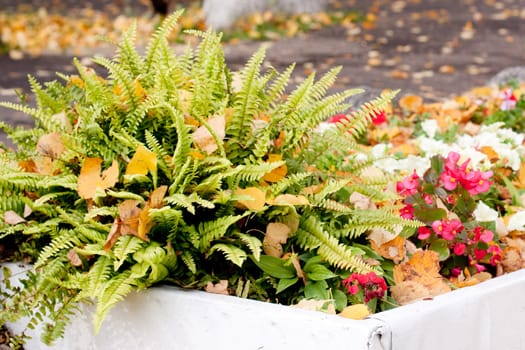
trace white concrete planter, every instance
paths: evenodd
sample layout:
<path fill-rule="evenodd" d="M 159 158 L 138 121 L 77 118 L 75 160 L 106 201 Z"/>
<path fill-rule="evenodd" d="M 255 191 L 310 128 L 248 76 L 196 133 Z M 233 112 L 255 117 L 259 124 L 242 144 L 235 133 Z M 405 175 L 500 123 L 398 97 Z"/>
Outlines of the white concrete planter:
<path fill-rule="evenodd" d="M 142 350 L 147 349 L 209 350 L 214 349 L 242 350 L 275 349 L 373 349 L 377 350 L 488 349 L 525 349 L 525 327 L 522 320 L 525 315 L 525 269 L 490 280 L 476 286 L 460 289 L 432 299 L 421 301 L 389 311 L 376 314 L 362 321 L 350 320 L 317 312 L 301 310 L 285 306 L 196 291 L 188 291 L 166 286 L 154 288 L 133 294 L 110 312 L 98 335 L 94 336 L 89 308 L 71 325 L 62 341 L 51 349 L 38 341 L 38 335 L 26 346 L 26 350 L 49 349 L 73 350 L 110 349 Z"/>

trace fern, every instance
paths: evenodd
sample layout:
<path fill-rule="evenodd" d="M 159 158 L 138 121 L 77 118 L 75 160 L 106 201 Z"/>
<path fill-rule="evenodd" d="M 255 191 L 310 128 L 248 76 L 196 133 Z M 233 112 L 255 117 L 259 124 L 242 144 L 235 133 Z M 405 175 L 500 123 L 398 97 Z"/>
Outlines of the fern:
<path fill-rule="evenodd" d="M 199 242 L 199 247 L 202 252 L 206 251 L 210 245 L 212 241 L 216 240 L 222 237 L 226 234 L 233 224 L 237 222 L 247 214 L 244 215 L 226 216 L 210 221 L 202 222 L 198 225 L 197 231 L 200 237 Z"/>
<path fill-rule="evenodd" d="M 218 250 L 224 253 L 227 259 L 241 268 L 243 264 L 247 257 L 246 252 L 236 246 L 218 243 L 212 246 L 208 253 L 211 255 L 214 251 Z"/>

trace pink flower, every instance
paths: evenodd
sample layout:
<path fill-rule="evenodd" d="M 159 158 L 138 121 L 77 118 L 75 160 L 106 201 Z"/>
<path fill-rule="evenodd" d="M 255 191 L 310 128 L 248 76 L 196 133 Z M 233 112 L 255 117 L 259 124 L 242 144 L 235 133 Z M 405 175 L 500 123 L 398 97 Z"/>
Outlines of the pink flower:
<path fill-rule="evenodd" d="M 414 208 L 411 204 L 407 204 L 402 208 L 400 210 L 400 216 L 406 219 L 414 219 Z"/>
<path fill-rule="evenodd" d="M 517 98 L 516 97 L 511 89 L 506 89 L 500 93 L 500 98 L 502 98 L 502 102 L 500 106 L 500 109 L 504 111 L 510 110 L 515 108 L 517 102 Z"/>
<path fill-rule="evenodd" d="M 419 177 L 414 169 L 413 174 L 412 174 L 404 178 L 402 182 L 397 182 L 396 187 L 397 193 L 403 196 L 408 196 L 412 195 L 416 193 L 419 186 Z"/>
<path fill-rule="evenodd" d="M 494 233 L 491 231 L 480 226 L 478 226 L 474 228 L 474 242 L 478 242 L 481 241 L 485 243 L 492 241 L 494 237 Z"/>
<path fill-rule="evenodd" d="M 485 271 L 486 270 L 485 266 L 482 265 L 477 263 L 474 263 L 474 267 L 475 267 L 478 273 L 481 272 Z"/>
<path fill-rule="evenodd" d="M 430 238 L 431 234 L 431 229 L 425 226 L 424 226 L 418 228 L 418 239 L 423 240 Z"/>
<path fill-rule="evenodd" d="M 491 245 L 487 250 L 487 252 L 492 254 L 492 255 L 490 259 L 490 263 L 492 266 L 496 266 L 501 260 L 501 255 L 503 251 L 502 250 L 499 246 L 494 244 L 495 245 Z"/>
<path fill-rule="evenodd" d="M 458 179 L 456 175 L 452 172 L 448 171 L 450 172 L 443 172 L 440 177 L 441 180 L 445 189 L 449 191 L 452 191 L 456 189 L 458 184 Z"/>
<path fill-rule="evenodd" d="M 466 245 L 463 243 L 458 243 L 453 247 L 453 251 L 455 255 L 460 256 L 464 254 L 466 250 Z"/>
<path fill-rule="evenodd" d="M 440 221 L 438 219 L 432 223 L 432 227 L 434 230 L 437 236 L 441 236 L 444 239 L 448 241 L 452 241 L 458 233 L 462 231 L 464 227 L 460 220 L 456 219 L 448 220 L 444 219 Z"/>
<path fill-rule="evenodd" d="M 492 177 L 493 173 L 492 171 L 480 172 L 481 171 L 470 172 L 473 174 L 465 178 L 462 184 L 465 189 L 467 189 L 470 195 L 475 195 L 481 193 L 487 192 L 490 188 L 493 182 L 488 180 Z"/>
<path fill-rule="evenodd" d="M 455 267 L 451 269 L 451 275 L 454 277 L 456 277 L 460 275 L 462 271 L 460 267 Z"/>
<path fill-rule="evenodd" d="M 359 291 L 359 287 L 356 285 L 351 285 L 347 287 L 347 289 L 349 293 L 349 294 L 354 295 L 358 293 Z"/>
<path fill-rule="evenodd" d="M 433 200 L 434 201 L 432 196 L 427 193 L 426 192 L 423 196 L 425 202 L 429 205 L 433 204 Z"/>

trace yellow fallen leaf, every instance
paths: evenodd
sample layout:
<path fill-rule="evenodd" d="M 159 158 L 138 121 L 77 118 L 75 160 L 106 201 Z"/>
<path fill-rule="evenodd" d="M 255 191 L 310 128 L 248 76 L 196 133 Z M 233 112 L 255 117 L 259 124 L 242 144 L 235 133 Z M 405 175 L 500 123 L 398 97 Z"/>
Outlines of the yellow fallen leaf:
<path fill-rule="evenodd" d="M 125 175 L 145 175 L 149 172 L 156 173 L 157 169 L 157 159 L 155 153 L 149 150 L 140 144 L 137 149 L 134 155 L 127 166 L 126 170 Z"/>
<path fill-rule="evenodd" d="M 249 198 L 243 199 L 239 199 L 237 202 L 240 206 L 253 211 L 259 211 L 263 209 L 266 201 L 265 197 L 265 193 L 260 189 L 256 187 L 249 187 L 245 189 L 237 189 L 234 193 L 238 196 L 245 196 Z"/>
<path fill-rule="evenodd" d="M 341 311 L 338 315 L 343 317 L 356 320 L 360 320 L 364 319 L 371 314 L 369 309 L 367 305 L 363 304 L 356 304 L 348 306 Z"/>
<path fill-rule="evenodd" d="M 284 206 L 288 205 L 291 206 L 304 205 L 308 205 L 310 204 L 308 200 L 305 196 L 299 195 L 285 194 L 281 194 L 272 199 L 268 199 L 267 202 L 269 205 Z"/>
<path fill-rule="evenodd" d="M 110 167 L 100 174 L 102 159 L 98 158 L 86 158 L 78 176 L 78 184 L 77 191 L 80 197 L 87 199 L 92 198 L 95 196 L 97 189 L 104 190 L 113 186 L 117 183 L 119 174 L 118 162 L 115 159 Z"/>
<path fill-rule="evenodd" d="M 283 253 L 282 244 L 286 243 L 291 231 L 290 227 L 284 223 L 274 222 L 267 225 L 265 236 L 263 240 L 263 249 L 266 254 L 272 256 L 277 257 L 281 257 Z"/>
<path fill-rule="evenodd" d="M 516 186 L 521 189 L 525 189 L 525 162 L 522 162 L 518 171 L 517 176 L 515 183 Z"/>

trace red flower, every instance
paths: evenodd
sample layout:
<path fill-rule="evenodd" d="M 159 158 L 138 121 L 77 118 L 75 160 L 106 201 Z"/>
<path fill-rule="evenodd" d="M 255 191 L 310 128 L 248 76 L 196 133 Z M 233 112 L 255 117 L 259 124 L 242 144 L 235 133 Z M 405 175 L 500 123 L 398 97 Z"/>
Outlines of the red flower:
<path fill-rule="evenodd" d="M 416 172 L 415 170 L 414 170 L 412 175 L 410 175 L 404 178 L 402 182 L 397 182 L 396 187 L 397 193 L 403 196 L 408 196 L 412 195 L 416 193 L 419 186 L 419 177 Z"/>
<path fill-rule="evenodd" d="M 343 285 L 347 288 L 348 293 L 354 295 L 358 293 L 359 288 L 363 289 L 364 297 L 364 302 L 366 303 L 375 298 L 382 298 L 386 292 L 387 288 L 385 280 L 381 277 L 377 276 L 375 272 L 370 272 L 365 274 L 361 274 L 353 273 L 347 278 L 342 281 Z"/>
<path fill-rule="evenodd" d="M 376 125 L 380 125 L 387 122 L 386 116 L 386 112 L 383 110 L 379 111 L 377 111 L 372 114 L 374 114 L 371 119 L 373 124 Z"/>
<path fill-rule="evenodd" d="M 423 240 L 430 238 L 431 234 L 431 229 L 425 226 L 424 226 L 418 228 L 418 239 Z"/>
<path fill-rule="evenodd" d="M 331 117 L 326 121 L 329 123 L 337 123 L 342 121 L 346 121 L 349 120 L 349 116 L 345 114 L 337 114 Z"/>

